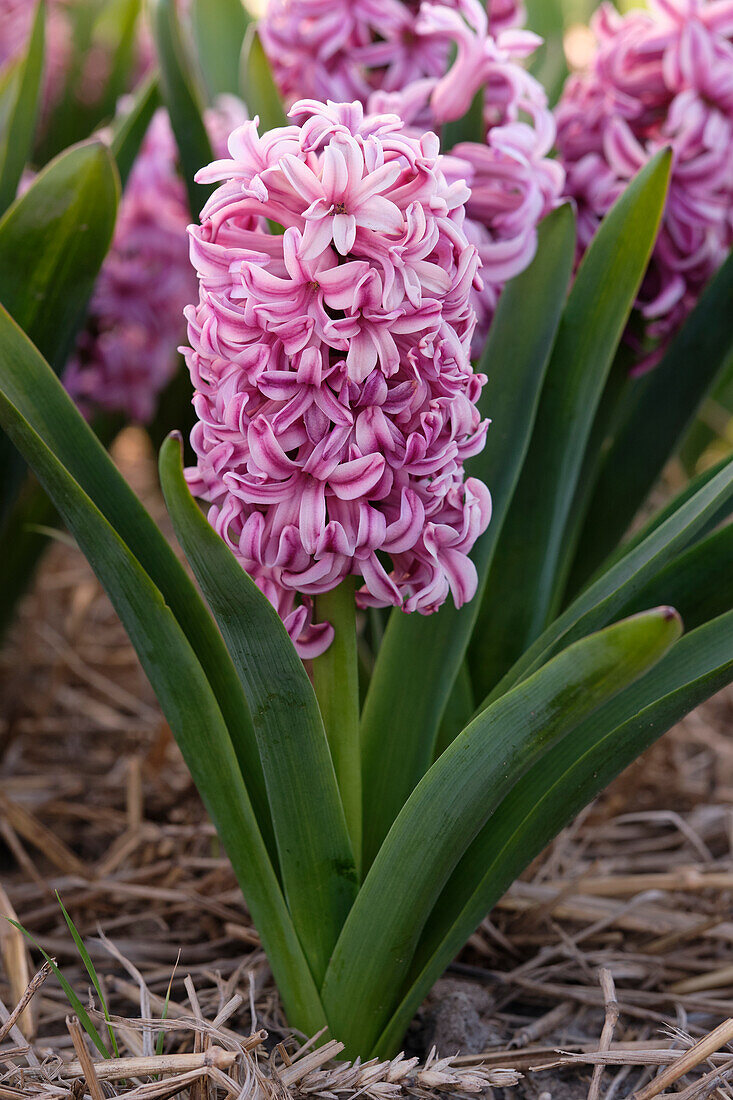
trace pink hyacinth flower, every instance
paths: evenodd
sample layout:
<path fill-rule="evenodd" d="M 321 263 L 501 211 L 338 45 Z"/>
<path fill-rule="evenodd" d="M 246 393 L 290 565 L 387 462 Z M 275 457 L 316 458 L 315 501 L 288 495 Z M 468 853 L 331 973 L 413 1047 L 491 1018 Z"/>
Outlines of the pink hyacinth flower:
<path fill-rule="evenodd" d="M 178 171 L 176 147 L 167 114 L 161 108 L 155 115 L 144 140 L 121 199 L 112 245 L 101 269 L 89 307 L 89 317 L 63 374 L 64 385 L 87 417 L 101 411 L 124 414 L 126 418 L 139 423 L 149 423 L 155 412 L 160 394 L 173 375 L 179 362 L 175 350 L 182 334 L 182 313 L 195 294 L 196 280 L 189 263 L 186 229 L 190 218 L 185 185 Z M 242 103 L 225 96 L 205 116 L 213 146 L 223 153 L 229 131 L 246 117 Z"/>
<path fill-rule="evenodd" d="M 419 0 L 271 0 L 260 24 L 263 43 L 281 93 L 288 104 L 307 97 L 322 100 L 358 100 L 364 104 L 375 90 L 399 91 L 416 80 L 440 77 L 445 71 L 449 58 L 449 44 L 429 32 L 423 33 L 416 19 L 420 5 Z M 524 15 L 520 0 L 489 0 L 489 19 L 493 35 L 522 23 Z M 464 0 L 436 0 L 436 5 L 458 13 L 464 5 Z"/>
<path fill-rule="evenodd" d="M 543 88 L 522 65 L 540 41 L 534 34 L 512 28 L 492 34 L 492 24 L 480 0 L 463 0 L 453 7 L 424 1 L 420 6 L 415 31 L 434 45 L 441 44 L 445 57 L 455 55 L 451 66 L 438 76 L 420 79 L 395 92 L 379 91 L 369 99 L 369 110 L 396 112 L 417 130 L 427 126 L 439 132 L 442 125 L 465 115 L 479 89 L 484 89 L 484 142 L 461 142 L 446 159 L 444 169 L 451 180 L 464 179 L 472 192 L 466 204 L 466 233 L 480 254 L 482 289 L 474 290 L 472 302 L 478 318 L 472 354 L 480 355 L 503 285 L 527 267 L 536 252 L 538 223 L 559 203 L 566 182 L 562 166 L 550 156 L 555 141 L 555 123 Z"/>
<path fill-rule="evenodd" d="M 330 590 L 349 574 L 363 579 L 357 597 L 360 606 L 396 606 L 429 614 L 451 594 L 457 606 L 472 598 L 478 581 L 468 554 L 490 519 L 490 497 L 483 483 L 464 477 L 463 462 L 482 448 L 486 429 L 476 406 L 484 379 L 472 371 L 469 354 L 475 319 L 470 303 L 479 258 L 464 233 L 465 184 L 446 180 L 435 135 L 411 136 L 396 115 L 365 116 L 361 104 L 301 102 L 290 113 L 304 121 L 260 136 L 254 121 L 231 133 L 228 158 L 199 172 L 200 182 L 223 182 L 202 211 L 201 225 L 191 228 L 191 258 L 199 277 L 199 304 L 186 310 L 190 347 L 184 350 L 195 388 L 194 405 L 198 418 L 191 440 L 199 462 L 187 475 L 193 491 L 210 504 L 209 519 L 277 609 L 302 656 L 315 656 L 331 643 L 331 626 L 312 622 L 312 596 Z M 269 233 L 266 219 L 285 228 L 282 236 Z"/>
<path fill-rule="evenodd" d="M 637 369 L 653 366 L 694 305 L 702 289 L 722 263 L 733 244 L 733 7 L 730 0 L 656 0 L 648 11 L 633 11 L 622 17 L 607 5 L 599 10 L 593 24 L 598 46 L 588 72 L 570 78 L 557 111 L 559 151 L 567 171 L 567 187 L 578 208 L 580 249 L 588 245 L 600 221 L 634 175 L 661 147 L 673 147 L 672 175 L 662 226 L 637 305 L 647 322 L 648 346 Z"/>

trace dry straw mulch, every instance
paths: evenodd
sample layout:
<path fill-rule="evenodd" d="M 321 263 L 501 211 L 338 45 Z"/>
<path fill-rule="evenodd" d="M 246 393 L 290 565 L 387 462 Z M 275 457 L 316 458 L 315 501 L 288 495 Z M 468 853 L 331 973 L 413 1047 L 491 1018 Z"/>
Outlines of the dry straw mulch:
<path fill-rule="evenodd" d="M 65 1097 L 223 1100 L 310 1094 L 337 1098 L 493 1091 L 510 1098 L 733 1097 L 733 692 L 712 700 L 669 734 L 559 837 L 496 907 L 428 999 L 408 1035 L 405 1056 L 390 1063 L 342 1064 L 337 1042 L 324 1045 L 288 1032 L 262 949 L 233 877 L 121 626 L 77 549 L 62 542 L 52 547 L 0 660 L 0 911 L 18 918 L 58 962 L 103 1035 L 107 1028 L 54 894 L 59 894 L 85 940 L 102 981 L 121 1058 L 104 1061 L 84 1036 L 61 987 L 12 926 L 0 921 L 0 1100 Z M 126 434 L 116 452 L 127 473 L 159 515 L 151 464 L 135 434 Z"/>

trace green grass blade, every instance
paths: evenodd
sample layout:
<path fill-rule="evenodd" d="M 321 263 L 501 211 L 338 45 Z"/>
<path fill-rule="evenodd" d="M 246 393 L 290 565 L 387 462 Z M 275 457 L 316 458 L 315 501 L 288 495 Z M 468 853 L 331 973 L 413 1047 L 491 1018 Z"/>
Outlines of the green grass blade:
<path fill-rule="evenodd" d="M 576 591 L 618 543 L 659 477 L 665 464 L 680 444 L 709 392 L 733 355 L 733 252 L 706 289 L 660 364 L 646 375 L 633 381 L 633 394 L 627 412 L 605 456 L 585 519 L 570 582 L 570 591 Z"/>
<path fill-rule="evenodd" d="M 74 478 L 5 395 L 0 392 L 0 422 L 35 472 L 100 580 L 127 631 L 238 878 L 269 959 L 291 1023 L 309 1033 L 324 1025 L 321 1004 L 257 823 L 222 714 L 199 661 L 164 598 L 130 550 Z"/>
<path fill-rule="evenodd" d="M 525 653 L 484 701 L 483 708 L 538 668 L 554 654 L 585 634 L 599 629 L 618 616 L 674 557 L 687 548 L 720 512 L 733 504 L 733 459 L 714 476 L 708 479 L 699 490 L 676 507 L 661 524 L 652 526 L 647 536 L 598 577 L 550 626 Z"/>
<path fill-rule="evenodd" d="M 545 627 L 555 611 L 564 587 L 567 564 L 566 528 L 596 410 L 654 244 L 666 194 L 670 167 L 670 153 L 663 150 L 637 175 L 602 222 L 578 270 L 560 325 L 545 379 L 530 447 L 490 572 L 481 617 L 492 629 L 479 631 L 479 650 L 472 655 L 470 666 L 478 697 L 484 695 Z"/>
<path fill-rule="evenodd" d="M 286 125 L 288 120 L 275 84 L 259 33 L 254 22 L 247 30 L 242 51 L 240 66 L 240 82 L 242 89 L 242 96 L 252 117 L 259 116 L 259 128 L 261 133 L 274 128 Z"/>
<path fill-rule="evenodd" d="M 341 934 L 322 988 L 323 1002 L 334 1036 L 345 1043 L 350 1056 L 370 1052 L 398 1004 L 400 992 L 424 926 L 451 873 L 481 828 L 521 776 L 556 743 L 603 703 L 649 669 L 679 636 L 682 626 L 674 610 L 663 608 L 621 622 L 570 647 L 476 718 L 429 769 L 401 811 L 372 866 Z"/>
<path fill-rule="evenodd" d="M 106 1022 L 114 1056 L 119 1058 L 119 1051 L 114 1030 L 111 1025 L 111 1019 L 99 978 L 90 955 L 83 940 L 62 901 L 58 891 L 54 892 L 83 964 L 101 1003 L 103 1014 Z"/>
<path fill-rule="evenodd" d="M 372 1053 L 381 1058 L 392 1057 L 417 1007 L 441 973 L 509 885 L 549 842 L 603 788 L 654 741 L 690 711 L 733 679 L 733 612 L 685 635 L 651 671 L 587 719 L 534 766 L 507 796 L 467 852 L 449 880 L 427 924 L 399 1006 Z"/>
<path fill-rule="evenodd" d="M 45 25 L 45 0 L 38 1 L 26 52 L 12 79 L 4 90 L 10 100 L 3 111 L 4 124 L 0 133 L 0 214 L 4 213 L 14 198 L 24 169 L 31 152 L 43 73 Z"/>
<path fill-rule="evenodd" d="M 252 19 L 241 0 L 193 0 L 191 8 L 191 24 L 199 62 L 210 101 L 222 94 L 240 95 L 240 60 L 245 34 Z"/>
<path fill-rule="evenodd" d="M 272 829 L 258 749 L 245 697 L 232 662 L 219 633 L 196 588 L 158 527 L 130 488 L 45 361 L 5 311 L 0 306 L 0 388 L 119 533 L 161 593 L 179 621 L 204 670 L 222 710 L 257 817 L 273 856 Z"/>
<path fill-rule="evenodd" d="M 193 179 L 198 170 L 213 161 L 214 156 L 203 118 L 204 103 L 197 79 L 193 60 L 186 46 L 176 10 L 175 0 L 150 0 L 150 13 L 158 57 L 162 97 L 168 110 L 179 153 L 182 171 L 186 184 L 192 218 L 197 221 L 201 209 L 214 188 L 198 184 Z"/>
<path fill-rule="evenodd" d="M 160 103 L 160 98 L 157 73 L 152 73 L 136 90 L 129 110 L 116 120 L 113 127 L 113 135 L 110 148 L 117 164 L 121 182 L 123 189 L 125 185 L 153 116 Z"/>
<path fill-rule="evenodd" d="M 430 764 L 441 718 L 479 613 L 482 588 L 528 448 L 543 379 L 571 276 L 575 246 L 575 224 L 570 206 L 562 206 L 540 225 L 537 255 L 528 269 L 509 283 L 502 294 L 479 369 L 489 377 L 480 399 L 481 414 L 492 419 L 484 452 L 468 462 L 468 472 L 491 486 L 494 513 L 488 530 L 477 543 L 471 555 L 480 579 L 475 600 L 458 612 L 449 601 L 437 613 L 428 617 L 392 612 L 379 652 L 365 703 L 361 724 L 364 820 L 364 868 L 368 867 L 402 805 Z"/>
<path fill-rule="evenodd" d="M 109 1052 L 79 998 L 54 960 L 30 933 L 21 924 L 10 918 L 4 918 L 26 937 L 42 955 L 50 967 L 60 984 L 69 1002 L 83 1027 L 103 1058 L 108 1059 L 112 1056 Z"/>
<path fill-rule="evenodd" d="M 277 613 L 203 515 L 189 491 L 183 475 L 180 439 L 171 435 L 160 450 L 160 472 L 162 488 L 176 534 L 223 635 L 248 700 L 259 745 L 280 860 L 281 875 L 289 909 L 316 982 L 320 984 L 334 946 L 357 892 L 354 858 L 323 723 L 311 683 Z"/>

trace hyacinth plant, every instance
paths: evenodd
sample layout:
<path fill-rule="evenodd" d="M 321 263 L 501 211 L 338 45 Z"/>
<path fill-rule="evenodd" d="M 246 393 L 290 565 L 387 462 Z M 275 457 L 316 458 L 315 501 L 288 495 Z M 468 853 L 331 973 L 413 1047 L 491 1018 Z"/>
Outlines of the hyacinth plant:
<path fill-rule="evenodd" d="M 0 425 L 35 473 L 107 590 L 134 644 L 227 852 L 270 961 L 290 1024 L 309 1036 L 325 1027 L 354 1056 L 392 1056 L 424 995 L 506 888 L 559 830 L 627 764 L 689 710 L 733 678 L 733 461 L 708 468 L 657 511 L 648 508 L 627 540 L 607 537 L 589 580 L 570 581 L 582 544 L 579 535 L 618 435 L 616 374 L 634 333 L 634 302 L 646 302 L 645 277 L 669 208 L 670 143 L 655 147 L 598 218 L 578 264 L 575 210 L 563 199 L 562 168 L 547 163 L 553 118 L 514 54 L 528 39 L 496 40 L 472 4 L 423 6 L 413 17 L 436 20 L 433 43 L 450 70 L 410 75 L 411 84 L 329 102 L 293 96 L 289 121 L 278 103 L 260 39 L 234 2 L 193 6 L 193 38 L 208 94 L 237 90 L 239 41 L 251 120 L 232 129 L 226 155 L 214 161 L 173 4 L 157 0 L 152 11 L 163 92 L 196 216 L 189 235 L 199 294 L 188 306 L 185 353 L 194 395 L 193 466 L 184 471 L 180 435 L 170 435 L 160 451 L 160 480 L 173 527 L 198 586 L 113 464 L 60 380 L 48 334 L 69 308 L 71 285 L 33 264 L 46 296 L 43 311 L 31 275 L 0 293 Z M 632 484 L 619 461 L 617 493 L 636 514 L 731 351 L 732 261 L 720 262 L 653 370 L 623 389 L 624 428 L 643 419 L 630 449 L 644 471 Z M 13 206 L 19 254 L 41 247 L 30 200 L 58 162 Z M 116 202 L 115 157 L 99 142 L 81 149 L 104 166 Z M 44 234 L 79 245 L 82 213 Z M 477 320 L 488 284 L 487 334 L 476 339 Z M 365 46 L 375 69 L 384 70 L 373 34 Z M 116 155 L 136 126 L 134 116 L 112 148 Z"/>

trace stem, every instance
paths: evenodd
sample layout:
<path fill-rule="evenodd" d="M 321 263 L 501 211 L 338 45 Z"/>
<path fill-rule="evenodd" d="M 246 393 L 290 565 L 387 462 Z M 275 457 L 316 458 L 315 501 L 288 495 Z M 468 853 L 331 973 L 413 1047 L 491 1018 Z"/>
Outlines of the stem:
<path fill-rule="evenodd" d="M 346 577 L 336 589 L 315 597 L 316 621 L 329 621 L 336 632 L 328 651 L 313 660 L 313 684 L 323 719 L 353 849 L 358 874 L 361 865 L 362 803 L 359 728 L 359 684 L 355 616 L 355 577 Z"/>

